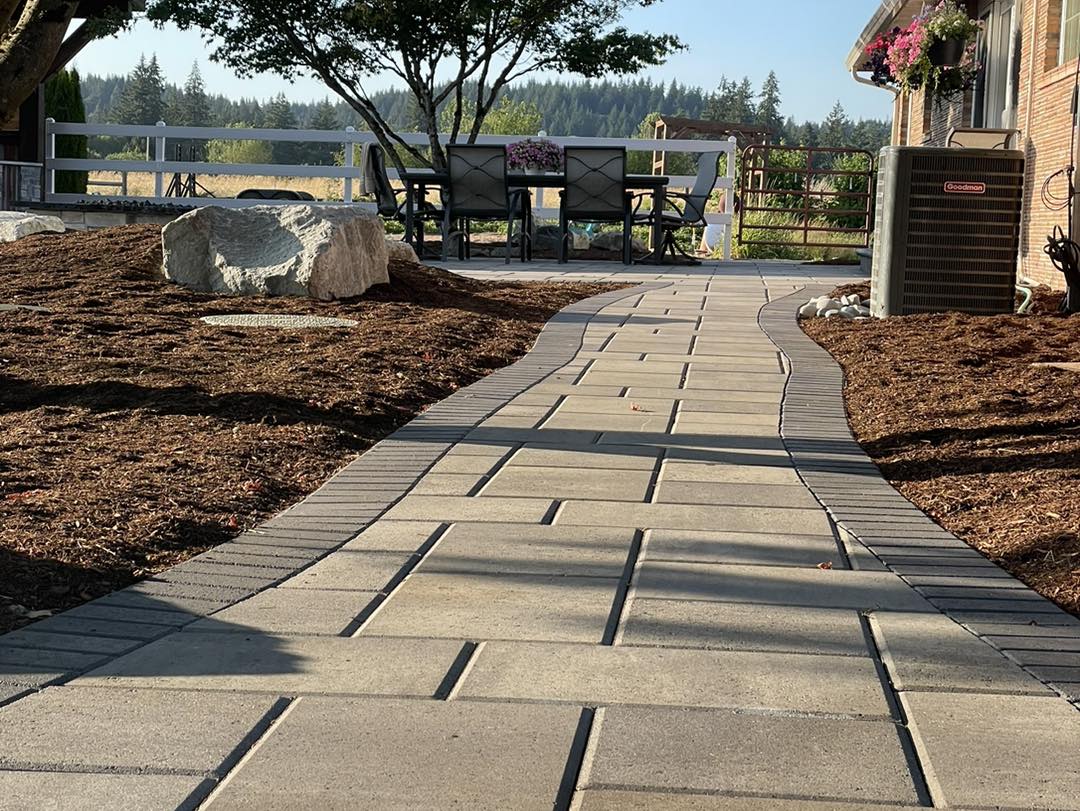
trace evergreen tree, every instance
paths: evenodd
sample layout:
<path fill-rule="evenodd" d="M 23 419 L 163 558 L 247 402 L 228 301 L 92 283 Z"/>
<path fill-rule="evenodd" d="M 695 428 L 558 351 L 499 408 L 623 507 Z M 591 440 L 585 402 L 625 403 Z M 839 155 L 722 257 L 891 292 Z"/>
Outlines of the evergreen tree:
<path fill-rule="evenodd" d="M 208 126 L 211 121 L 210 105 L 205 90 L 205 86 L 198 65 L 197 60 L 193 65 L 183 89 L 182 118 L 184 126 Z"/>
<path fill-rule="evenodd" d="M 782 134 L 783 122 L 780 112 L 781 97 L 778 80 L 774 71 L 770 71 L 762 86 L 757 105 L 757 123 L 773 132 L 779 141 Z"/>
<path fill-rule="evenodd" d="M 728 119 L 736 123 L 747 124 L 753 124 L 756 120 L 757 115 L 754 101 L 755 93 L 748 77 L 744 78 L 735 89 L 732 98 L 732 110 L 733 118 Z"/>
<path fill-rule="evenodd" d="M 45 114 L 59 122 L 72 123 L 85 123 L 86 115 L 80 88 L 80 79 L 76 69 L 58 71 L 45 83 Z M 56 158 L 87 158 L 88 154 L 86 136 L 61 135 L 56 138 Z M 85 194 L 87 186 L 87 173 L 74 171 L 57 171 L 55 179 L 55 192 Z"/>
<path fill-rule="evenodd" d="M 263 127 L 271 129 L 297 129 L 297 120 L 290 103 L 284 94 L 280 93 L 269 102 L 264 111 Z M 303 159 L 304 145 L 296 142 L 274 141 L 272 147 L 273 162 L 281 164 L 299 164 Z"/>
<path fill-rule="evenodd" d="M 320 130 L 340 130 L 341 127 L 335 107 L 328 98 L 324 98 L 315 109 L 309 124 L 309 129 Z M 314 142 L 306 145 L 308 147 L 304 151 L 304 161 L 313 164 L 334 164 L 334 157 L 338 150 L 338 144 Z"/>
<path fill-rule="evenodd" d="M 117 123 L 130 124 L 151 125 L 164 118 L 164 82 L 155 55 L 148 63 L 141 54 L 139 60 L 127 78 L 122 95 L 114 110 L 113 117 Z"/>
<path fill-rule="evenodd" d="M 819 137 L 820 145 L 827 147 L 840 147 L 847 145 L 848 133 L 850 122 L 839 99 L 821 126 Z"/>

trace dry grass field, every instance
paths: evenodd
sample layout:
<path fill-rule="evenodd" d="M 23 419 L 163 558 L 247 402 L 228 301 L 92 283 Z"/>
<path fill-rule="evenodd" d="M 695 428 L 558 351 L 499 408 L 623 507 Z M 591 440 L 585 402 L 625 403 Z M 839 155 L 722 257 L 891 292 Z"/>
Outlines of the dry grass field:
<path fill-rule="evenodd" d="M 329 178 L 308 178 L 265 176 L 199 175 L 197 180 L 216 197 L 233 198 L 241 191 L 248 188 L 273 189 L 287 189 L 310 192 L 317 199 L 342 199 L 342 180 Z M 127 173 L 127 194 L 133 196 L 154 196 L 154 175 L 150 173 Z M 95 181 L 115 183 L 122 179 L 119 172 L 95 172 L 90 174 L 89 192 L 104 195 L 119 195 L 119 188 L 112 186 L 94 186 Z M 166 188 L 172 176 L 166 176 L 164 181 Z"/>

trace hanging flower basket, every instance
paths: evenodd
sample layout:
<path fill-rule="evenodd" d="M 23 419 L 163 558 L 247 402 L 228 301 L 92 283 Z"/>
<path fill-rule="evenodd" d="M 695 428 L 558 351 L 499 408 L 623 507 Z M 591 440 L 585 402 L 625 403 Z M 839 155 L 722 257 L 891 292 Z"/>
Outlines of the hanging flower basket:
<path fill-rule="evenodd" d="M 967 40 L 953 37 L 948 39 L 934 41 L 928 48 L 927 57 L 931 65 L 936 67 L 955 66 L 960 65 L 964 58 L 967 46 Z"/>
<path fill-rule="evenodd" d="M 923 89 L 937 100 L 951 100 L 961 95 L 974 85 L 979 66 L 975 57 L 976 41 L 981 28 L 979 22 L 970 18 L 953 0 L 941 0 L 938 4 L 914 19 L 908 27 L 879 36 L 867 49 L 867 61 L 863 68 L 872 72 L 872 80 L 879 85 L 896 87 L 906 92 Z"/>

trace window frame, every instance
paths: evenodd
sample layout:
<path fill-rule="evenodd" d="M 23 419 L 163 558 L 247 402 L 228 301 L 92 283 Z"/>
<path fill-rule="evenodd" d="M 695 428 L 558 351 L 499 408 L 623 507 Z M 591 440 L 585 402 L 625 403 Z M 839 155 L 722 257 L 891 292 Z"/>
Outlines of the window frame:
<path fill-rule="evenodd" d="M 1076 19 L 1076 25 L 1080 26 L 1080 0 L 1062 0 L 1059 36 L 1058 66 L 1069 63 L 1080 57 L 1080 46 L 1077 53 L 1068 57 L 1066 48 L 1067 42 L 1066 38 L 1067 24 Z"/>

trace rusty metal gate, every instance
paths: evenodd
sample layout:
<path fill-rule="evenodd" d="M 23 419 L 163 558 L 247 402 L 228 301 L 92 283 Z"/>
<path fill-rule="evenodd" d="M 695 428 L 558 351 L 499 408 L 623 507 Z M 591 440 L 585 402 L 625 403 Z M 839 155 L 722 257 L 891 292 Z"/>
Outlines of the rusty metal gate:
<path fill-rule="evenodd" d="M 825 247 L 849 249 L 867 247 L 873 226 L 875 171 L 873 154 L 868 151 L 852 148 L 800 147 L 764 144 L 750 146 L 743 151 L 742 160 L 737 238 L 740 245 L 788 246 L 794 248 L 816 248 Z"/>

